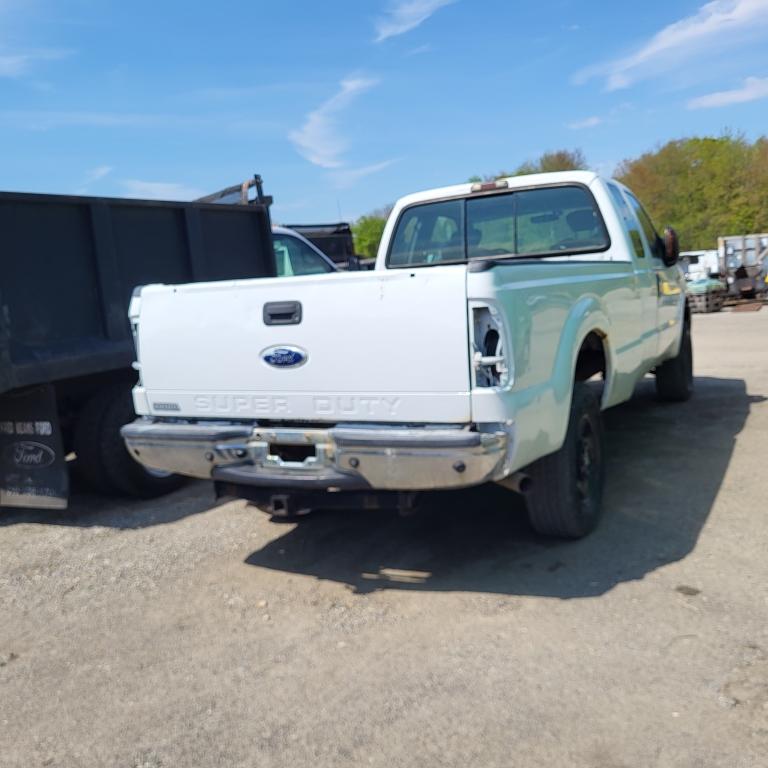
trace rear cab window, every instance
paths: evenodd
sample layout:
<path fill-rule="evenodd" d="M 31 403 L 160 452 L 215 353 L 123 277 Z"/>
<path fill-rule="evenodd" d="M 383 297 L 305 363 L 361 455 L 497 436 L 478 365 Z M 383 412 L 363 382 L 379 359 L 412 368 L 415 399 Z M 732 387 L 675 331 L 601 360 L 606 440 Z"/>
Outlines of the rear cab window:
<path fill-rule="evenodd" d="M 463 200 L 451 200 L 414 206 L 406 209 L 400 216 L 388 260 L 389 266 L 412 266 L 461 261 L 465 260 L 463 228 Z"/>
<path fill-rule="evenodd" d="M 464 262 L 474 259 L 501 257 L 543 257 L 604 251 L 610 247 L 610 240 L 600 212 L 591 192 L 582 185 L 568 184 L 484 195 L 415 205 L 407 208 L 400 215 L 387 259 L 387 266 L 393 268 Z"/>

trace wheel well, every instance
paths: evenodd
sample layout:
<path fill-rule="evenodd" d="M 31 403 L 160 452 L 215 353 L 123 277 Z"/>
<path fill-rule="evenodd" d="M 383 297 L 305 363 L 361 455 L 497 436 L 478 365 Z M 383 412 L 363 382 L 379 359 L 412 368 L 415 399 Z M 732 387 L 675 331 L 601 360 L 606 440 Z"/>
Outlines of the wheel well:
<path fill-rule="evenodd" d="M 576 360 L 575 377 L 575 381 L 585 381 L 600 373 L 605 379 L 606 371 L 606 358 L 603 337 L 595 331 L 589 333 L 583 341 Z"/>

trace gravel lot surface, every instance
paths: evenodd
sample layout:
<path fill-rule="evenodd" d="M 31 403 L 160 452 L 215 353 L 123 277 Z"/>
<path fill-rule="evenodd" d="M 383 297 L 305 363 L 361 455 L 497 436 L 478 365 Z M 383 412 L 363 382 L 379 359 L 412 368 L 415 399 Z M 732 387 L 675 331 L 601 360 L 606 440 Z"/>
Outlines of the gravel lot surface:
<path fill-rule="evenodd" d="M 495 488 L 431 497 L 426 510 L 409 519 L 386 513 L 325 513 L 296 524 L 277 523 L 242 502 L 214 503 L 207 483 L 191 485 L 171 497 L 151 502 L 116 502 L 78 494 L 67 512 L 7 511 L 0 513 L 0 766 L 119 766 L 127 768 L 198 766 L 419 766 L 715 767 L 768 766 L 768 307 L 760 311 L 694 317 L 697 395 L 684 406 L 656 404 L 651 379 L 642 383 L 632 402 L 606 413 L 610 459 L 606 517 L 597 533 L 578 543 L 541 539 L 529 531 L 516 498 Z"/>

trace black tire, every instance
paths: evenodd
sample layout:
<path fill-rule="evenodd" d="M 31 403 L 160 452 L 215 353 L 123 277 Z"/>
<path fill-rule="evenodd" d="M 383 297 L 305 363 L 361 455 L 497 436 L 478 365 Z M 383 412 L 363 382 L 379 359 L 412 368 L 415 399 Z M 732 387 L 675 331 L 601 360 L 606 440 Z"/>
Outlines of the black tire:
<path fill-rule="evenodd" d="M 602 513 L 602 500 L 605 474 L 603 425 L 599 401 L 594 391 L 586 383 L 577 382 L 574 387 L 567 431 L 564 443 L 560 450 L 537 461 L 526 470 L 532 482 L 530 491 L 526 495 L 528 515 L 532 526 L 539 534 L 576 539 L 589 534 L 597 525 Z"/>
<path fill-rule="evenodd" d="M 680 402 L 688 400 L 693 392 L 693 356 L 690 320 L 685 320 L 680 349 L 676 357 L 666 361 L 656 368 L 656 389 L 659 399 L 670 402 Z"/>
<path fill-rule="evenodd" d="M 142 498 L 151 498 L 168 493 L 180 487 L 185 480 L 181 476 L 150 471 L 134 460 L 127 450 L 120 434 L 120 428 L 135 419 L 129 382 L 120 382 L 106 387 L 98 392 L 87 402 L 78 415 L 74 433 L 74 445 L 79 473 L 92 489 L 105 495 L 125 495 Z"/>

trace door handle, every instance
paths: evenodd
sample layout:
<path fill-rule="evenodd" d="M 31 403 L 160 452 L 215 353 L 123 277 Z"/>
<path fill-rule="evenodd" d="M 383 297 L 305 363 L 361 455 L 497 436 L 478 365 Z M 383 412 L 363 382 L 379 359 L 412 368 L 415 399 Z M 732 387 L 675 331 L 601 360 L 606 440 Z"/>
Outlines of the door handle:
<path fill-rule="evenodd" d="M 300 324 L 302 319 L 302 306 L 300 302 L 296 301 L 285 301 L 281 302 L 268 302 L 264 304 L 263 311 L 263 320 L 266 325 L 291 325 Z"/>

